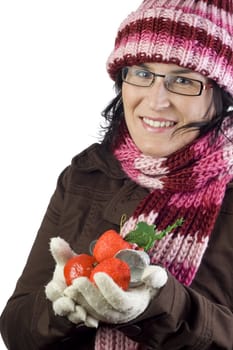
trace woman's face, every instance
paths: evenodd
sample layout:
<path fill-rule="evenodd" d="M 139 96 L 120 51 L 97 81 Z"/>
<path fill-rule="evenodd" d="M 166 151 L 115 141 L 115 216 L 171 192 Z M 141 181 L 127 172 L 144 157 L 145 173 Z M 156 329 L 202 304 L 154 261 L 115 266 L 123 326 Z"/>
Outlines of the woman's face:
<path fill-rule="evenodd" d="M 139 87 L 123 82 L 122 89 L 122 96 L 126 123 L 130 134 L 135 144 L 144 154 L 159 157 L 167 156 L 182 148 L 193 141 L 198 135 L 198 130 L 184 130 L 174 133 L 177 129 L 191 122 L 198 122 L 212 118 L 214 114 L 214 107 L 212 99 L 213 93 L 213 89 L 209 89 L 203 90 L 201 96 L 185 96 L 169 92 L 164 86 L 164 77 L 156 77 L 154 83 L 149 87 Z M 186 78 L 199 80 L 206 84 L 207 82 L 205 77 L 198 73 L 185 69 L 173 64 L 149 63 L 143 65 L 143 68 L 155 73 L 165 75 L 178 75 Z"/>

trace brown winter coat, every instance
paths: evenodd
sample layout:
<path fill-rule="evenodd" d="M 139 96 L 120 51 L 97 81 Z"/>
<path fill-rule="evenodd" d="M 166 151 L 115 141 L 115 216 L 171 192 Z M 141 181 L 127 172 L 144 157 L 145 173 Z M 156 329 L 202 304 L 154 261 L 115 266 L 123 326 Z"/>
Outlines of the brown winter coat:
<path fill-rule="evenodd" d="M 51 303 L 45 298 L 44 287 L 51 279 L 54 268 L 54 262 L 49 252 L 49 238 L 59 235 L 69 242 L 72 248 L 78 253 L 84 252 L 89 253 L 89 245 L 94 240 L 105 230 L 111 228 L 119 230 L 119 225 L 122 214 L 131 215 L 139 201 L 146 195 L 147 191 L 128 179 L 121 170 L 118 163 L 110 153 L 100 145 L 94 145 L 73 159 L 71 166 L 65 169 L 58 179 L 57 187 L 49 205 L 22 275 L 19 279 L 13 295 L 8 302 L 2 314 L 0 326 L 3 338 L 10 350 L 32 350 L 47 349 L 88 350 L 94 349 L 95 330 L 82 326 L 76 327 L 64 318 L 55 316 L 51 308 Z M 209 349 L 233 349 L 233 271 L 232 267 L 233 259 L 233 184 L 229 184 L 216 225 L 200 267 L 191 287 L 185 287 L 178 282 L 170 275 L 166 285 L 152 302 L 144 314 L 129 324 L 119 327 L 123 332 L 134 340 L 143 344 L 143 349 L 163 349 L 167 350 L 186 349 L 200 350 Z"/>

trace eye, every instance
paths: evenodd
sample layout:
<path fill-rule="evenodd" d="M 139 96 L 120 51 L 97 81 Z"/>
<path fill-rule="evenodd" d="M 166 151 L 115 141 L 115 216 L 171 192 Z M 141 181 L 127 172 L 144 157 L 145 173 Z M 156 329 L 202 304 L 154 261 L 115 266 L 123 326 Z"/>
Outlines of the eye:
<path fill-rule="evenodd" d="M 134 69 L 133 71 L 133 75 L 138 78 L 143 79 L 149 79 L 153 78 L 153 74 L 151 72 L 144 69 Z"/>
<path fill-rule="evenodd" d="M 185 77 L 179 76 L 174 76 L 172 80 L 174 84 L 183 85 L 193 85 L 193 80 Z"/>

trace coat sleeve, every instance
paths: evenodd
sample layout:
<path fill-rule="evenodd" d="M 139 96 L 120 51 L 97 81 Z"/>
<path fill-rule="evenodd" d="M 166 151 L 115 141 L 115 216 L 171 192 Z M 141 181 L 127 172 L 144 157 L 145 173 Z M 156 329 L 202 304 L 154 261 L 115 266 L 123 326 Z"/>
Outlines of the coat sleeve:
<path fill-rule="evenodd" d="M 181 350 L 179 349 L 202 350 L 206 350 L 223 349 L 232 350 L 233 346 L 233 315 L 229 308 L 212 302 L 207 298 L 190 288 L 186 288 L 176 280 L 173 276 L 169 275 L 168 282 L 157 297 L 153 300 L 145 314 L 138 318 L 136 323 L 125 325 L 119 328 L 126 335 L 145 346 L 147 350 L 152 349 Z"/>
<path fill-rule="evenodd" d="M 49 251 L 49 242 L 51 237 L 60 235 L 59 228 L 59 222 L 64 203 L 65 188 L 69 177 L 69 166 L 59 177 L 56 189 L 52 197 L 34 243 L 22 274 L 18 281 L 14 292 L 2 313 L 0 321 L 0 325 L 2 337 L 8 349 L 13 350 L 25 349 L 30 350 L 52 348 L 48 345 L 56 342 L 56 341 L 65 337 L 72 332 L 74 325 L 67 320 L 61 317 L 56 317 L 53 313 L 50 301 L 46 300 L 45 293 L 45 285 L 51 280 L 54 269 L 54 262 Z"/>

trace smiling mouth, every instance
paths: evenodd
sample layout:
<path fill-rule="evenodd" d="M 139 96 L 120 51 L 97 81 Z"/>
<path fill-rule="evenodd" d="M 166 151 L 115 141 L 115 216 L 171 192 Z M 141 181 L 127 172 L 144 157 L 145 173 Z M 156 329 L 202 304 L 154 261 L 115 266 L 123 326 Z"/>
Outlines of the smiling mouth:
<path fill-rule="evenodd" d="M 154 128 L 168 128 L 173 127 L 176 123 L 172 121 L 162 121 L 154 120 L 147 118 L 142 118 L 144 123 Z"/>

